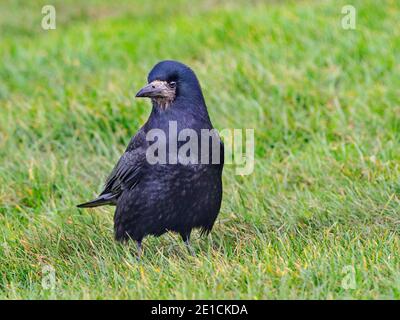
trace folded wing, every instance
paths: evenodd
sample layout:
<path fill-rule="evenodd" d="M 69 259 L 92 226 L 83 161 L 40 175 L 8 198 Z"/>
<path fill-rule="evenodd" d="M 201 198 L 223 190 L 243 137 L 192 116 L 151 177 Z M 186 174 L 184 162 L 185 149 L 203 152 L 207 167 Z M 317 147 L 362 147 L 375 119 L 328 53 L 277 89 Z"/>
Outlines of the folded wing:
<path fill-rule="evenodd" d="M 131 189 L 137 185 L 144 170 L 143 169 L 146 163 L 146 141 L 141 129 L 131 140 L 125 152 L 121 157 L 109 176 L 106 181 L 104 190 L 101 193 L 97 198 L 91 201 L 78 205 L 79 208 L 95 207 L 105 205 L 115 205 L 119 197 L 124 190 Z"/>

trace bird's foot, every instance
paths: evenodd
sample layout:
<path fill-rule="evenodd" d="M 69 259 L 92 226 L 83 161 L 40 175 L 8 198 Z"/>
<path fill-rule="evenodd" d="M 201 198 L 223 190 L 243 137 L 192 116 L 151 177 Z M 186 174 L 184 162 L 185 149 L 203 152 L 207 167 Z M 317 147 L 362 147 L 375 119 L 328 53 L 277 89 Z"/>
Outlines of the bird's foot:
<path fill-rule="evenodd" d="M 141 256 L 143 251 L 142 246 L 142 245 L 141 241 L 136 241 L 137 251 L 136 253 L 132 252 L 132 254 L 135 258 L 136 257 L 137 262 L 140 262 L 141 260 Z"/>
<path fill-rule="evenodd" d="M 185 240 L 184 243 L 185 241 L 185 245 L 188 250 L 189 254 L 194 257 L 195 256 L 196 256 L 195 252 L 192 246 L 191 245 L 189 240 Z"/>

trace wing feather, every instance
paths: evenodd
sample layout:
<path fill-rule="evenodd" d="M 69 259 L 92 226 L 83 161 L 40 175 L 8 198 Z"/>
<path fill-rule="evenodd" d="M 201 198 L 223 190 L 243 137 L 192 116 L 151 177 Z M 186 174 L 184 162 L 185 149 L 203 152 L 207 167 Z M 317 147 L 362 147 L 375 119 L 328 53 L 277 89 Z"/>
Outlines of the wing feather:
<path fill-rule="evenodd" d="M 124 190 L 134 188 L 137 184 L 143 172 L 144 167 L 147 162 L 145 157 L 146 153 L 146 142 L 143 131 L 141 129 L 131 140 L 125 152 L 119 160 L 106 181 L 104 190 L 100 195 L 110 193 L 118 195 Z"/>

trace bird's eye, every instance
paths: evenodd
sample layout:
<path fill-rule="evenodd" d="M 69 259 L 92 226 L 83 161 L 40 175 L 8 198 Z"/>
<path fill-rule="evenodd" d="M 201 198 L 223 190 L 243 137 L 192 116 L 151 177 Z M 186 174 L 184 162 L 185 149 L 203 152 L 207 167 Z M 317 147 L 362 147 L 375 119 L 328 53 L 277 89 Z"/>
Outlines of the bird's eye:
<path fill-rule="evenodd" d="M 175 81 L 171 81 L 170 83 L 169 81 L 169 85 L 171 88 L 175 88 L 176 86 L 176 82 Z"/>

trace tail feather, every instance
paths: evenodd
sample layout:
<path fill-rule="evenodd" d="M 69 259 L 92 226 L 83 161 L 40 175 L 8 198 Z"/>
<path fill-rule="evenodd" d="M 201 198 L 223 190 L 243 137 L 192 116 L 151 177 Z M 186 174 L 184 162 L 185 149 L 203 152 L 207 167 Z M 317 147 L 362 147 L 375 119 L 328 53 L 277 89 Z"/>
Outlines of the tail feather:
<path fill-rule="evenodd" d="M 77 205 L 78 208 L 88 208 L 106 205 L 115 205 L 115 199 L 117 195 L 109 193 L 100 196 L 97 198 L 91 201 L 87 202 Z"/>

